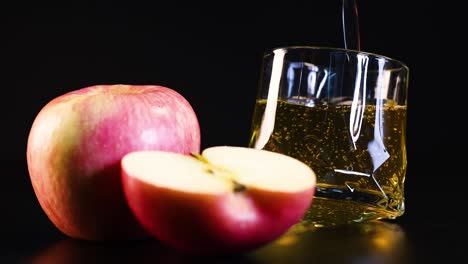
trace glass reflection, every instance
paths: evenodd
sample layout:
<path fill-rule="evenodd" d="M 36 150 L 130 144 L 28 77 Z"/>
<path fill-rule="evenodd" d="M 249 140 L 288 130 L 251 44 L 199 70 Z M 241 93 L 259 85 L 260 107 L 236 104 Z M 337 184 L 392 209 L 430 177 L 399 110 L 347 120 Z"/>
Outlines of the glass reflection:
<path fill-rule="evenodd" d="M 299 226 L 296 227 L 269 246 L 263 248 L 258 250 L 252 254 L 258 263 L 302 263 L 306 260 L 310 263 L 411 263 L 411 258 L 408 249 L 408 244 L 405 233 L 399 225 L 388 222 L 380 221 L 373 221 L 363 223 L 346 225 L 330 228 L 306 228 Z"/>

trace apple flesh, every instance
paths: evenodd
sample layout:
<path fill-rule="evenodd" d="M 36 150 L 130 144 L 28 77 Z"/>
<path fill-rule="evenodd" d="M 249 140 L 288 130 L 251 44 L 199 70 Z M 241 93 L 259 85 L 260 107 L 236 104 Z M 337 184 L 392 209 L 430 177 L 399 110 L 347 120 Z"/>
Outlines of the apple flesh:
<path fill-rule="evenodd" d="M 182 95 L 167 87 L 148 85 L 97 85 L 76 90 L 55 98 L 42 108 L 35 119 L 29 134 L 27 148 L 27 164 L 32 185 L 39 202 L 48 217 L 59 230 L 70 237 L 89 240 L 122 239 L 134 239 L 148 236 L 136 220 L 129 209 L 124 197 L 121 183 L 120 162 L 122 157 L 131 151 L 144 150 L 161 150 L 186 154 L 200 150 L 200 130 L 196 115 L 189 103 Z"/>
<path fill-rule="evenodd" d="M 156 238 L 170 246 L 184 252 L 205 255 L 238 253 L 259 247 L 279 237 L 300 220 L 311 204 L 315 189 L 316 177 L 312 169 L 305 164 L 291 157 L 278 153 L 250 148 L 229 146 L 220 146 L 205 149 L 202 154 L 193 156 L 159 151 L 140 151 L 126 154 L 121 162 L 123 177 L 124 194 L 133 213 L 145 229 Z"/>

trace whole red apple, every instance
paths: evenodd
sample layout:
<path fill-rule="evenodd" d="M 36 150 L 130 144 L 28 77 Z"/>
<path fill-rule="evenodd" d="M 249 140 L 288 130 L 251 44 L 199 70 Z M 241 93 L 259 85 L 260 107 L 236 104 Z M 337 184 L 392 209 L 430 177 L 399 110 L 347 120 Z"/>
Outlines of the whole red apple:
<path fill-rule="evenodd" d="M 167 87 L 144 85 L 97 85 L 76 90 L 57 97 L 44 106 L 35 118 L 29 134 L 27 146 L 27 162 L 32 186 L 42 208 L 48 217 L 59 230 L 70 237 L 89 240 L 120 239 L 135 239 L 147 236 L 130 211 L 124 197 L 121 183 L 120 162 L 122 157 L 129 152 L 139 150 L 161 150 L 186 154 L 200 151 L 200 129 L 196 115 L 190 104 L 182 95 Z"/>

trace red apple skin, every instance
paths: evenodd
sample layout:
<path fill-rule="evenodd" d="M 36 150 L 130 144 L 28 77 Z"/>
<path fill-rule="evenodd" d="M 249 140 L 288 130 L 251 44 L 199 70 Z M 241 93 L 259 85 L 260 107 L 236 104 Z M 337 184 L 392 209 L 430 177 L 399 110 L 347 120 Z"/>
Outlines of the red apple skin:
<path fill-rule="evenodd" d="M 198 152 L 200 148 L 200 129 L 196 115 L 189 103 L 184 97 L 175 91 L 166 87 L 145 85 L 99 85 L 76 90 L 55 98 L 41 109 L 34 121 L 29 134 L 27 146 L 27 161 L 30 178 L 34 191 L 43 210 L 54 225 L 63 233 L 73 238 L 89 240 L 139 239 L 148 236 L 136 220 L 129 209 L 122 190 L 120 166 L 121 158 L 129 152 L 139 150 L 163 150 L 187 154 L 193 152 Z"/>
<path fill-rule="evenodd" d="M 128 203 L 133 213 L 141 224 L 149 233 L 162 242 L 182 252 L 198 255 L 220 255 L 242 253 L 262 246 L 284 234 L 289 228 L 299 221 L 311 204 L 315 188 L 309 188 L 299 192 L 293 193 L 267 191 L 254 188 L 248 188 L 243 192 L 224 194 L 198 194 L 173 190 L 152 185 L 133 177 L 122 170 L 124 191 Z"/>

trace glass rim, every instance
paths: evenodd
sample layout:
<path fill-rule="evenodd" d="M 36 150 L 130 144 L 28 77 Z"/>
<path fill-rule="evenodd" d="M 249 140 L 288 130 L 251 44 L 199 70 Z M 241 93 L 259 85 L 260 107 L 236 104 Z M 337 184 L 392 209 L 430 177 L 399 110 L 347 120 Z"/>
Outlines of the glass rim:
<path fill-rule="evenodd" d="M 273 48 L 269 50 L 264 53 L 265 57 L 268 56 L 273 55 L 275 51 L 280 51 L 301 50 L 299 49 L 306 50 L 311 50 L 332 51 L 336 51 L 354 54 L 362 54 L 374 57 L 375 58 L 382 58 L 391 62 L 401 65 L 406 71 L 410 71 L 408 65 L 400 60 L 376 53 L 369 52 L 358 50 L 349 49 L 334 47 L 321 46 L 303 45 L 294 45 L 292 46 L 282 46 Z"/>

